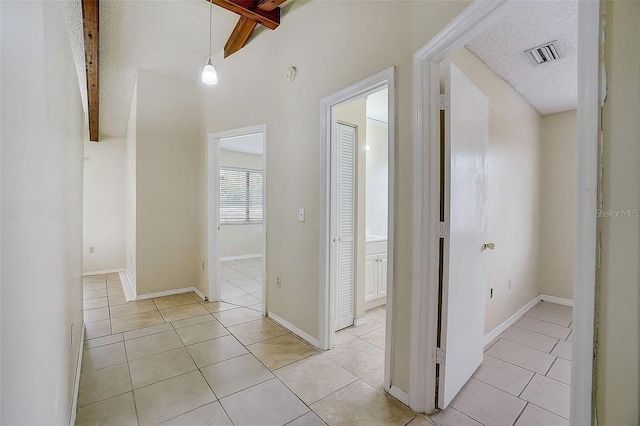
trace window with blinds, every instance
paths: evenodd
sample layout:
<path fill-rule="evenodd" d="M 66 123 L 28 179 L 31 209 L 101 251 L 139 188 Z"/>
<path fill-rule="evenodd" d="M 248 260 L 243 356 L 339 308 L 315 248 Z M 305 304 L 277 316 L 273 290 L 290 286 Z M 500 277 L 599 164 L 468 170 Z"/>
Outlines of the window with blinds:
<path fill-rule="evenodd" d="M 262 171 L 243 169 L 220 167 L 220 224 L 253 224 L 262 223 L 263 217 L 262 205 L 263 187 L 263 175 Z"/>

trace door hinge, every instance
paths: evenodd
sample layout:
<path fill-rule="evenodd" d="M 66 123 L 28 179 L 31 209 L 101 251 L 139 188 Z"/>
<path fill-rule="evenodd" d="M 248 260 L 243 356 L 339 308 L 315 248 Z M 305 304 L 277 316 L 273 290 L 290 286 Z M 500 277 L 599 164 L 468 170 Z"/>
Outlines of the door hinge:
<path fill-rule="evenodd" d="M 443 222 L 438 222 L 436 226 L 436 237 L 439 238 L 444 238 L 446 237 L 445 233 L 446 233 L 445 223 Z"/>
<path fill-rule="evenodd" d="M 444 350 L 438 347 L 436 349 L 436 364 L 444 364 L 446 355 Z"/>
<path fill-rule="evenodd" d="M 436 97 L 436 103 L 439 109 L 441 110 L 445 110 L 449 108 L 449 96 L 446 94 L 437 94 Z"/>

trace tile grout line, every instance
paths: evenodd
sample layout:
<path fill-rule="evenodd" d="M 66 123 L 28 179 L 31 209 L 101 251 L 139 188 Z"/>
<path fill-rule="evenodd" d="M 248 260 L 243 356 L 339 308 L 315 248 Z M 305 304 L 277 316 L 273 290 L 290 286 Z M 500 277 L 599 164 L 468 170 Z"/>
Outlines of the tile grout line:
<path fill-rule="evenodd" d="M 135 398 L 135 395 L 131 373 L 130 366 L 127 349 L 126 346 L 123 340 L 123 344 L 125 352 L 125 357 L 127 360 L 127 366 L 129 374 L 129 379 L 131 386 L 132 399 L 133 399 L 135 414 L 136 412 L 136 419 L 139 425 L 140 421 L 138 413 L 137 406 Z"/>
<path fill-rule="evenodd" d="M 249 352 L 238 356 L 227 359 L 228 360 L 239 357 L 239 356 L 250 355 L 252 356 L 260 362 L 272 375 L 272 376 L 269 380 L 274 379 L 272 378 L 277 378 L 280 382 L 284 386 L 291 392 L 309 409 L 307 412 L 300 416 L 298 418 L 307 414 L 310 412 L 314 412 L 317 416 L 317 413 L 311 409 L 309 405 L 308 405 L 302 401 L 298 395 L 294 392 L 275 375 L 274 376 L 273 371 L 276 371 L 277 369 L 272 371 L 260 360 L 252 353 L 249 350 L 248 346 L 241 342 L 239 342 L 245 349 L 249 351 Z M 227 328 L 239 325 L 257 321 L 257 318 L 256 320 L 252 320 L 228 326 L 221 324 L 223 328 L 227 331 L 227 335 L 231 335 L 237 340 L 238 340 L 236 336 Z M 123 340 L 124 341 L 114 343 L 123 343 L 123 346 L 127 340 L 128 341 L 138 339 L 144 337 L 146 337 L 157 334 L 159 333 L 152 333 L 146 336 L 142 336 L 132 339 L 124 340 L 124 332 L 120 333 L 115 333 L 118 334 L 122 334 Z M 205 368 L 211 365 L 213 365 L 218 364 L 216 363 L 211 364 L 207 366 L 200 367 L 196 365 L 194 360 L 194 362 L 196 368 L 200 373 L 204 380 L 206 381 L 202 372 L 202 368 Z M 360 336 L 356 336 L 354 335 L 353 337 L 362 341 L 374 347 L 378 347 L 377 346 L 365 340 Z M 314 355 L 310 355 L 308 356 L 303 358 L 286 365 L 279 367 L 279 369 L 303 360 L 309 358 Z M 290 333 L 288 331 L 280 336 L 276 336 L 272 338 L 253 343 L 254 344 L 255 344 L 267 341 L 273 339 L 277 338 Z M 173 331 L 177 333 L 178 327 L 177 329 L 174 323 L 176 321 L 170 321 L 171 326 L 172 330 Z M 214 313 L 207 310 L 209 315 L 214 319 L 218 321 L 219 323 L 219 319 L 215 317 Z M 362 377 L 357 377 L 356 380 L 346 385 L 347 386 L 360 380 L 364 381 Z M 337 365 L 341 368 L 345 368 L 338 364 L 332 359 L 328 357 L 325 357 L 328 359 L 332 362 Z M 148 386 L 159 383 L 163 381 L 171 379 L 172 378 L 169 378 L 164 380 L 139 388 L 141 389 Z M 368 334 L 382 327 L 383 326 L 381 326 L 367 332 L 363 336 Z M 181 344 L 183 348 L 188 348 L 187 347 L 179 336 Z M 211 389 L 214 395 L 217 399 L 217 401 L 220 401 L 220 397 L 219 399 L 213 390 L 214 389 Z M 304 344 L 308 346 L 310 346 L 308 344 L 300 339 L 297 340 L 299 340 Z M 158 355 L 158 354 L 167 352 L 168 351 L 164 351 L 157 354 L 149 355 L 150 356 Z M 377 389 L 373 386 L 369 385 L 370 386 L 376 390 L 377 392 L 382 393 Z M 250 309 L 252 309 L 245 306 L 241 306 L 237 305 L 233 305 L 239 307 L 244 307 Z M 269 317 L 267 317 L 261 316 L 260 320 L 265 319 Z M 187 351 L 193 362 L 193 358 L 187 349 Z M 199 323 L 195 324 L 190 325 L 193 326 L 201 324 L 202 323 Z M 208 339 L 204 341 L 214 340 L 215 338 L 211 339 Z M 229 418 L 230 420 L 230 418 L 224 409 L 224 407 L 222 407 L 225 412 Z M 317 353 L 321 355 L 322 355 L 322 352 L 315 352 Z M 245 390 L 251 388 L 252 386 L 249 387 L 242 390 Z M 128 353 L 127 356 L 127 362 L 129 365 L 128 357 Z M 222 362 L 227 361 L 225 360 L 221 361 L 217 362 L 219 363 Z M 340 389 L 333 392 L 330 395 L 340 390 Z M 137 329 L 132 329 L 134 330 L 127 330 L 129 331 L 133 331 Z M 296 419 L 290 420 L 292 421 L 296 421 L 297 417 Z M 114 335 L 116 335 L 115 334 L 111 334 L 107 336 Z M 146 357 L 141 357 L 143 358 L 139 358 L 137 359 L 142 359 Z M 176 376 L 173 377 L 179 377 L 180 375 Z M 188 412 L 193 411 L 193 410 L 189 410 L 191 411 L 186 411 Z M 167 323 L 166 319 L 164 323 Z M 183 413 L 179 415 L 182 415 L 186 413 Z M 105 336 L 99 336 L 102 337 L 107 337 Z M 260 383 L 260 384 L 265 382 L 264 381 Z M 125 346 L 125 351 L 126 349 L 126 344 Z M 232 395 L 231 393 L 230 395 L 226 395 L 228 396 Z M 224 312 L 222 311 L 217 311 L 220 312 Z M 185 327 L 189 327 L 190 326 L 185 326 Z M 221 337 L 225 337 L 223 336 L 218 336 Z M 259 384 L 255 384 L 257 385 L 253 385 L 256 386 Z M 183 328 L 183 327 L 179 327 L 179 328 Z M 197 343 L 201 343 L 203 342 L 199 342 Z M 176 349 L 172 349 L 170 350 L 174 350 Z M 189 373 L 185 373 L 183 374 L 187 374 Z M 206 323 L 207 321 L 203 322 Z M 189 318 L 184 318 L 187 319 Z M 180 320 L 175 320 L 178 321 Z M 296 337 L 298 336 L 293 336 Z M 95 337 L 98 338 L 100 337 Z M 131 381 L 131 376 L 130 379 Z"/>
<path fill-rule="evenodd" d="M 524 406 L 512 424 L 512 426 L 514 426 L 518 421 L 520 417 L 521 417 L 529 403 L 530 402 L 526 401 Z"/>

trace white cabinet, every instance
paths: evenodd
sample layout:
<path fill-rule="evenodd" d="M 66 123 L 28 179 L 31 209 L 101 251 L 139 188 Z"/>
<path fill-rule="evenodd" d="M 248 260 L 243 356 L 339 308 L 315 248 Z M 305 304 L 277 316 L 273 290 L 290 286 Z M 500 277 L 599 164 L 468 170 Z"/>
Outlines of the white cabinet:
<path fill-rule="evenodd" d="M 378 255 L 379 258 L 378 263 L 378 281 L 377 279 L 378 287 L 378 297 L 385 297 L 387 290 L 387 253 L 383 253 Z"/>
<path fill-rule="evenodd" d="M 366 244 L 365 269 L 365 300 L 366 302 L 384 297 L 386 296 L 387 282 L 387 260 L 386 243 L 375 242 Z"/>
<path fill-rule="evenodd" d="M 378 254 L 368 255 L 365 258 L 365 301 L 373 300 L 377 298 L 377 286 L 378 264 Z"/>

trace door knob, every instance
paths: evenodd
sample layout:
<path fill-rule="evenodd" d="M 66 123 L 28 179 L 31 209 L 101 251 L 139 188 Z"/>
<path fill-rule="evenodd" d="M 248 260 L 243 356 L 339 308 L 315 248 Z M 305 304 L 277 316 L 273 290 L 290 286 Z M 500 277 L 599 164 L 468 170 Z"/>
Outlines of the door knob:
<path fill-rule="evenodd" d="M 484 242 L 483 247 L 484 250 L 491 249 L 489 250 L 494 250 L 495 248 L 495 243 L 491 242 Z"/>

